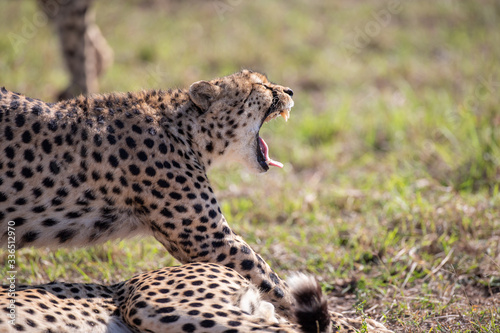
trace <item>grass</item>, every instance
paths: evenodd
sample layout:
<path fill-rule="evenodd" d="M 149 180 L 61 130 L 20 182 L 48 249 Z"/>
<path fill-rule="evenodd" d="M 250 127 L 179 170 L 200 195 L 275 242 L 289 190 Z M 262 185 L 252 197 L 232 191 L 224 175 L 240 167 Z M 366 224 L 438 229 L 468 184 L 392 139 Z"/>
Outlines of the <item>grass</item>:
<path fill-rule="evenodd" d="M 270 147 L 272 157 L 285 163 L 284 170 L 273 170 L 262 176 L 250 174 L 235 165 L 213 171 L 210 176 L 228 221 L 282 276 L 296 270 L 311 272 L 319 277 L 333 307 L 352 316 L 364 315 L 382 321 L 396 332 L 500 332 L 500 115 L 499 111 L 500 7 L 495 0 L 474 1 L 362 2 L 284 1 L 280 2 L 248 1 L 113 1 L 97 3 L 99 25 L 115 51 L 115 64 L 101 80 L 101 91 L 123 91 L 154 87 L 186 86 L 195 81 L 228 74 L 245 67 L 266 72 L 271 80 L 294 88 L 296 105 L 287 124 L 276 120 L 261 131 Z M 117 282 L 139 272 L 176 263 L 153 239 L 115 242 L 89 249 L 48 251 L 43 249 L 25 249 L 17 252 L 18 276 L 22 283 L 37 283 L 52 280 Z M 24 34 L 37 11 L 33 1 L 6 1 L 1 3 L 0 69 L 2 86 L 38 98 L 51 100 L 67 81 L 57 47 L 57 40 L 49 26 L 40 23 L 31 34 Z M 13 33 L 26 39 L 16 50 L 12 45 Z M 391 3 L 401 4 L 391 13 Z"/>

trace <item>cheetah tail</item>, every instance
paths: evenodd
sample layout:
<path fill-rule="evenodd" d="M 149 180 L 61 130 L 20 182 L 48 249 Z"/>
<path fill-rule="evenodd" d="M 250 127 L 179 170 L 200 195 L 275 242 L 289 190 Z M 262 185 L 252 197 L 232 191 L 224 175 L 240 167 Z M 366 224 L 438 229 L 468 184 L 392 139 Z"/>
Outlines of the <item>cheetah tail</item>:
<path fill-rule="evenodd" d="M 296 320 L 303 332 L 311 333 L 331 332 L 331 319 L 326 298 L 322 292 L 321 288 L 318 282 L 314 277 L 300 273 L 297 273 L 286 279 L 296 303 L 294 313 Z"/>

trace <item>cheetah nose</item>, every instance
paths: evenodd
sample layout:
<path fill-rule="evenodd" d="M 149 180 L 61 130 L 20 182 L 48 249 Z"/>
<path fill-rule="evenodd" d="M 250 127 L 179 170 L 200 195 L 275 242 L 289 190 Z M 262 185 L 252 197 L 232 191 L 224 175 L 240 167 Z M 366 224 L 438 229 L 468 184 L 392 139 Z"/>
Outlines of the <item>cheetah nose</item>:
<path fill-rule="evenodd" d="M 289 95 L 292 96 L 294 95 L 292 94 L 294 94 L 292 89 L 288 88 L 284 89 L 284 92 Z"/>

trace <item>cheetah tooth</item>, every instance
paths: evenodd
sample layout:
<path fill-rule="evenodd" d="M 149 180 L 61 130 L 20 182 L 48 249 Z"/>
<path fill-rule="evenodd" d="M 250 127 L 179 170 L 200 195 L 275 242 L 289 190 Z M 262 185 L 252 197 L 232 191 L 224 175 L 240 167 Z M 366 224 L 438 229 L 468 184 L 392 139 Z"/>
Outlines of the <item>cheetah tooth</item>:
<path fill-rule="evenodd" d="M 286 122 L 290 117 L 290 109 L 286 109 L 284 110 L 279 114 L 285 119 Z"/>

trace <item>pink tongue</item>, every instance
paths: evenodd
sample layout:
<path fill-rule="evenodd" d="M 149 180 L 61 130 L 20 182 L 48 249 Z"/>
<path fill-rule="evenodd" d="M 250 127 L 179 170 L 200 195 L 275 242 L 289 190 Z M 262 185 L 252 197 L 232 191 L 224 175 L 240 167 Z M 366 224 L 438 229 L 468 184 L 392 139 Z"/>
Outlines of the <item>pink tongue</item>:
<path fill-rule="evenodd" d="M 260 148 L 262 152 L 265 157 L 266 161 L 268 164 L 268 165 L 277 167 L 282 168 L 283 168 L 283 164 L 280 162 L 272 160 L 269 156 L 269 152 L 268 147 L 265 141 L 260 137 L 259 138 L 259 142 Z"/>

